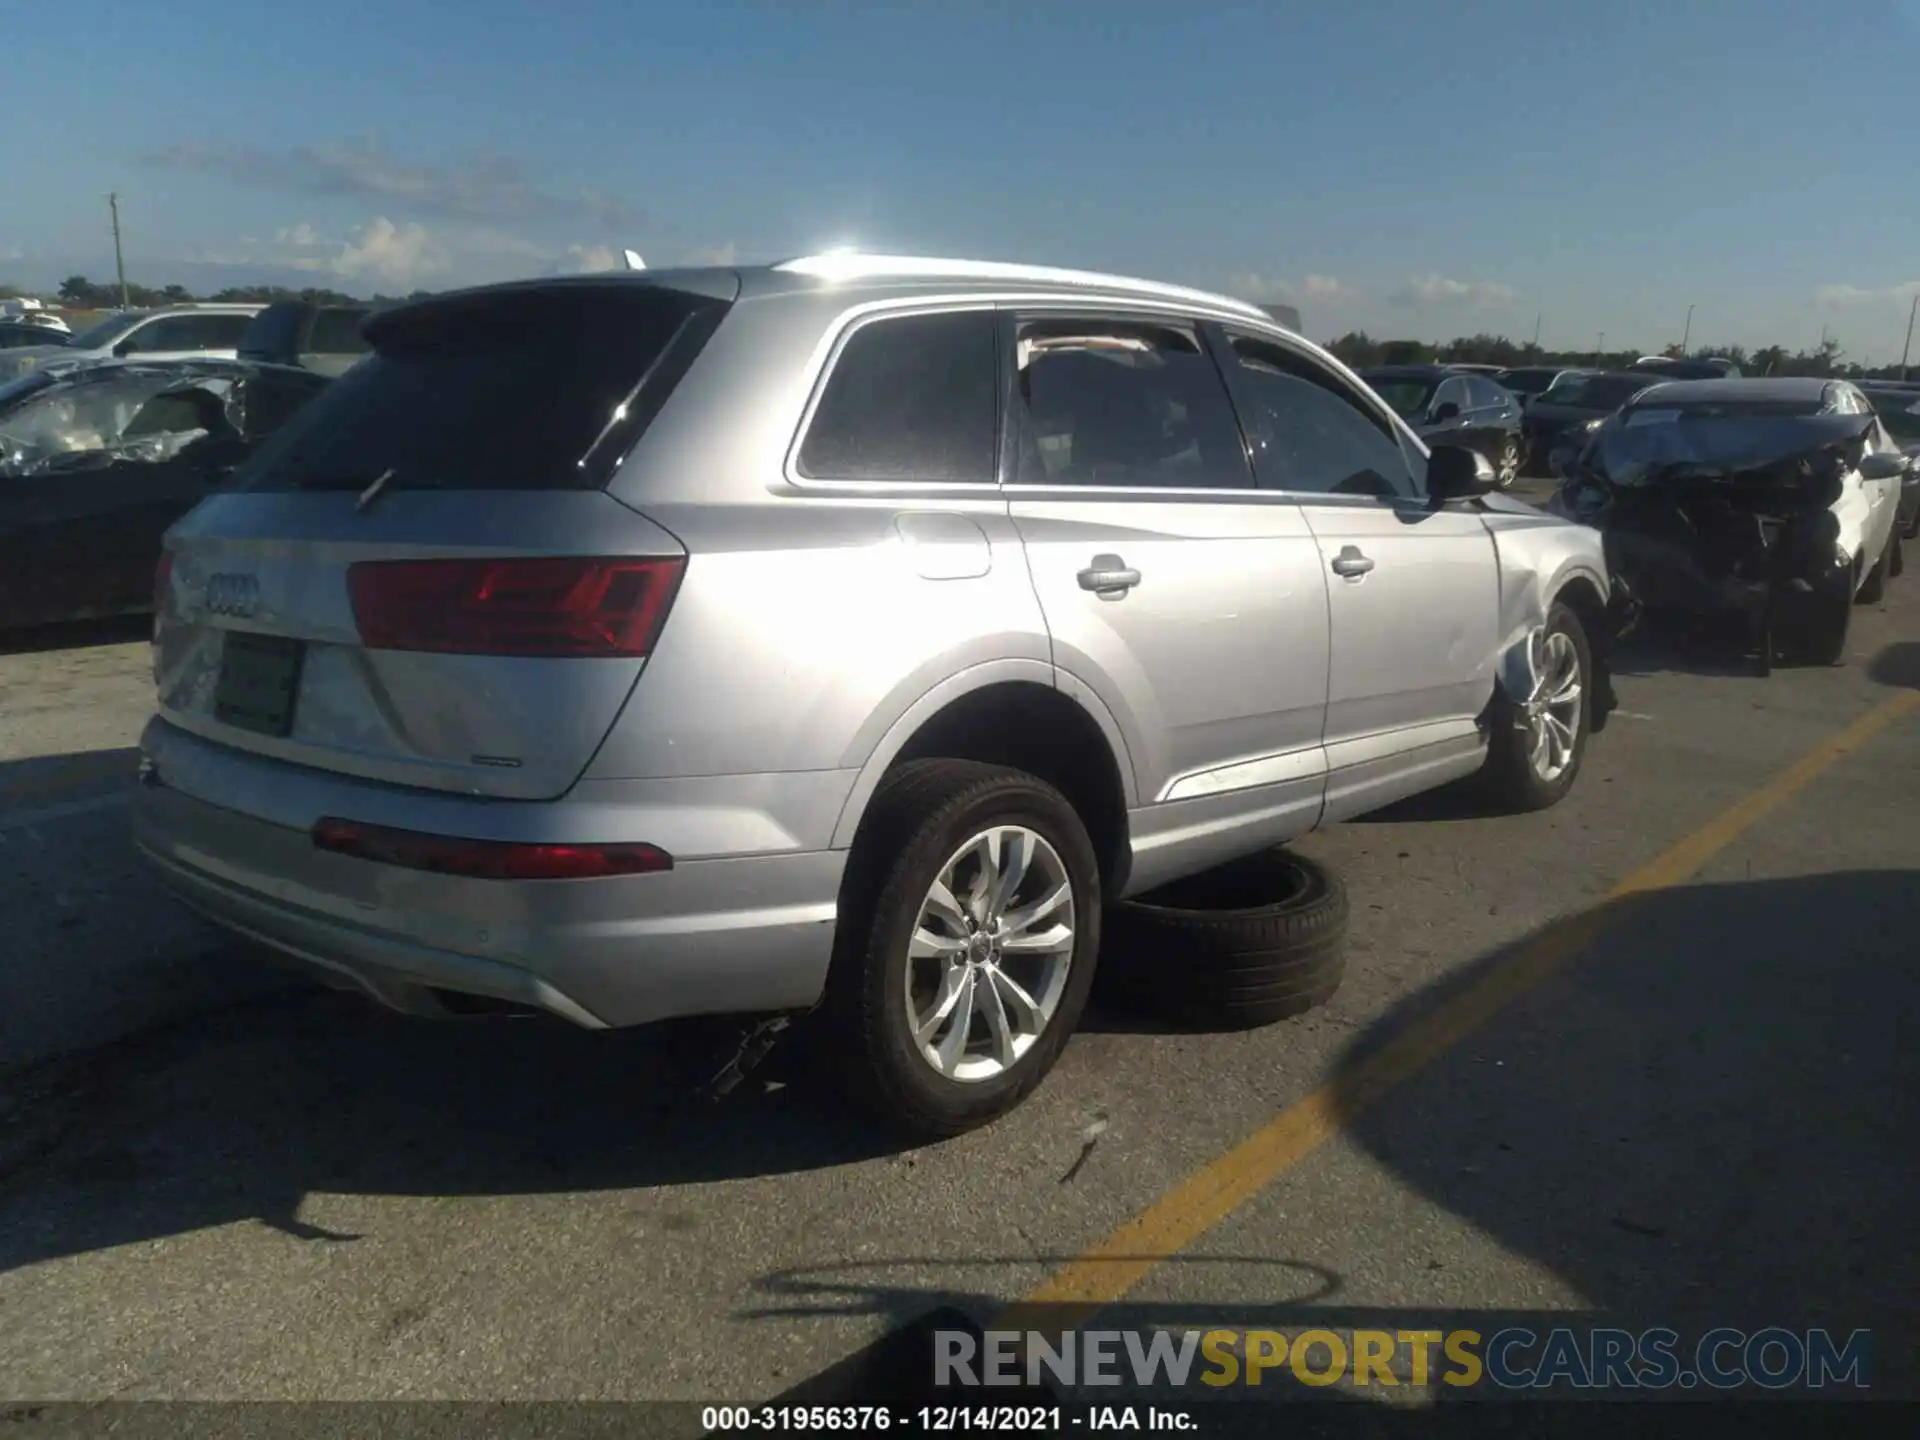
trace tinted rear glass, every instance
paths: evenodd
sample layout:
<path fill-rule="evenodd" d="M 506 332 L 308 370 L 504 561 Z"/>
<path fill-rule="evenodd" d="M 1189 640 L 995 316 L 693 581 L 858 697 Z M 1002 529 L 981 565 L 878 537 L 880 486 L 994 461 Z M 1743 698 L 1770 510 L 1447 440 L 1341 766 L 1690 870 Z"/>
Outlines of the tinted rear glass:
<path fill-rule="evenodd" d="M 799 470 L 807 478 L 938 483 L 992 483 L 995 478 L 997 363 L 996 318 L 991 310 L 879 319 L 856 329 L 838 357 L 798 455 Z"/>
<path fill-rule="evenodd" d="M 387 489 L 533 490 L 601 488 L 652 418 L 729 306 L 675 290 L 620 284 L 458 295 L 379 315 L 365 329 L 374 351 L 293 418 L 235 479 L 241 489 L 362 489 L 391 470 Z"/>
<path fill-rule="evenodd" d="M 1539 397 L 1542 401 L 1584 408 L 1611 410 L 1623 405 L 1642 390 L 1659 381 L 1657 376 L 1649 375 L 1645 380 L 1635 377 L 1589 376 L 1564 378 Z"/>

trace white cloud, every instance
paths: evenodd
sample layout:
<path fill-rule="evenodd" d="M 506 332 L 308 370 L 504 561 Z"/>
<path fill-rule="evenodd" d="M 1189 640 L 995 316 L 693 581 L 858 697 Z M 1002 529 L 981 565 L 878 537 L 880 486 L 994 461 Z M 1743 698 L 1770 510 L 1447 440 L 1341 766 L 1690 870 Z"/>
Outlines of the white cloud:
<path fill-rule="evenodd" d="M 0 246 L 0 263 L 19 261 L 26 258 L 26 252 L 16 244 L 7 246 Z"/>
<path fill-rule="evenodd" d="M 564 257 L 552 267 L 555 274 L 586 274 L 610 272 L 624 268 L 624 260 L 621 254 L 608 245 L 569 245 Z"/>
<path fill-rule="evenodd" d="M 1421 308 L 1462 303 L 1491 304 L 1509 302 L 1518 299 L 1518 292 L 1509 286 L 1489 281 L 1464 281 L 1431 273 L 1411 277 L 1387 298 L 1395 304 L 1412 308 Z"/>
<path fill-rule="evenodd" d="M 436 240 L 422 224 L 397 225 L 384 217 L 376 217 L 364 225 L 333 254 L 302 267 L 322 270 L 350 281 L 368 280 L 387 287 L 409 288 L 452 271 L 452 260 L 445 246 Z"/>
<path fill-rule="evenodd" d="M 738 264 L 738 248 L 734 242 L 728 241 L 716 246 L 696 249 L 689 254 L 685 263 L 691 266 L 707 266 L 726 267 Z"/>
<path fill-rule="evenodd" d="M 1312 273 L 1299 282 L 1253 273 L 1231 276 L 1230 287 L 1235 294 L 1256 303 L 1271 301 L 1298 305 L 1304 302 L 1328 303 L 1352 298 L 1352 290 L 1336 277 Z"/>
<path fill-rule="evenodd" d="M 377 138 L 327 140 L 281 152 L 227 143 L 179 142 L 145 154 L 144 162 L 155 167 L 217 175 L 239 185 L 327 196 L 352 196 L 388 209 L 457 218 L 502 220 L 557 215 L 581 217 L 612 228 L 636 223 L 639 217 L 632 203 L 599 189 L 554 187 L 542 183 L 521 157 L 481 149 L 432 159 L 392 152 Z"/>
<path fill-rule="evenodd" d="M 1913 297 L 1920 292 L 1920 280 L 1911 280 L 1883 288 L 1867 288 L 1846 284 L 1823 285 L 1815 293 L 1816 301 L 1822 305 L 1839 308 L 1907 306 L 1913 304 Z"/>

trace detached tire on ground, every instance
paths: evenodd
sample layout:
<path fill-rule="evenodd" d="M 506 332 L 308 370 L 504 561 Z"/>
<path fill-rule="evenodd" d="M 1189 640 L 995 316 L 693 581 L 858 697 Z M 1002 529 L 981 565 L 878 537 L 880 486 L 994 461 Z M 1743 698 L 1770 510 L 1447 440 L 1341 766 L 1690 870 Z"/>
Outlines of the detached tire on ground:
<path fill-rule="evenodd" d="M 1344 885 L 1322 866 L 1284 850 L 1271 849 L 1174 883 L 1112 908 L 1101 970 L 1106 991 L 1116 1002 L 1144 1016 L 1198 1029 L 1249 1029 L 1297 1016 L 1330 1000 L 1343 979 L 1349 905 Z"/>

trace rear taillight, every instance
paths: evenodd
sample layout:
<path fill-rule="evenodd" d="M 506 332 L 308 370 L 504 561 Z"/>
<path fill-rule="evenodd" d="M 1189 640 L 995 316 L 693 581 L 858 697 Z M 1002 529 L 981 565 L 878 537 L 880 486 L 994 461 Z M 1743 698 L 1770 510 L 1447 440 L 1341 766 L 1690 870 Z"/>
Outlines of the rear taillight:
<path fill-rule="evenodd" d="M 672 869 L 672 856 L 649 844 L 574 845 L 473 840 L 364 824 L 330 817 L 316 822 L 311 834 L 316 848 L 369 861 L 472 878 L 496 880 L 555 880 L 601 878 L 660 872 Z"/>
<path fill-rule="evenodd" d="M 684 569 L 684 558 L 541 557 L 535 558 L 359 562 L 349 567 L 347 581 L 361 642 L 374 649 L 533 657 L 634 658 L 647 656 L 657 638 Z"/>

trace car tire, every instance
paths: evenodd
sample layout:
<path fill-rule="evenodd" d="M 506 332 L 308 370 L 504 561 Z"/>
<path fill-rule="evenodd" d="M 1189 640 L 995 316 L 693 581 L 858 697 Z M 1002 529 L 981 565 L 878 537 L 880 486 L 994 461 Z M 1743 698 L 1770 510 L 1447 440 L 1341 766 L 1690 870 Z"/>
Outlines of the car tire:
<path fill-rule="evenodd" d="M 1897 578 L 1904 573 L 1904 542 L 1902 536 L 1897 529 L 1890 540 L 1891 558 L 1887 571 L 1888 577 Z"/>
<path fill-rule="evenodd" d="M 876 792 L 849 856 L 823 1010 L 835 1042 L 834 1053 L 852 1098 L 885 1122 L 916 1139 L 944 1138 L 985 1125 L 1016 1107 L 1042 1082 L 1069 1040 L 1085 1005 L 1100 948 L 1102 888 L 1098 861 L 1084 825 L 1066 798 L 1052 786 L 1022 771 L 970 761 L 940 759 L 908 762 L 891 773 Z M 934 917 L 936 881 L 948 890 L 979 868 L 984 836 L 1002 834 L 1004 859 L 1024 845 L 1029 858 L 1020 881 L 998 908 L 1006 919 L 1037 908 L 1035 888 L 1066 889 L 1068 903 L 1037 918 L 1068 929 L 1067 948 L 1050 956 L 1065 969 L 1055 980 L 1046 955 L 997 949 L 990 934 L 970 956 L 961 924 Z M 1026 1018 L 1044 1018 L 1021 1048 L 992 1055 L 994 1037 L 1011 1036 L 1016 1009 L 1023 1002 L 1037 1002 Z M 965 895 L 946 895 L 977 923 L 971 885 Z M 938 1019 L 947 1016 L 917 1039 L 915 1017 Z M 915 937 L 923 951 L 936 940 L 943 950 L 909 958 Z M 957 1058 L 944 1072 L 928 1050 Z"/>
<path fill-rule="evenodd" d="M 1865 605 L 1878 603 L 1884 598 L 1895 542 L 1894 537 L 1890 536 L 1854 597 L 1855 603 Z"/>
<path fill-rule="evenodd" d="M 1480 778 L 1491 799 L 1500 809 L 1518 813 L 1546 809 L 1558 803 L 1571 790 L 1581 767 L 1591 726 L 1595 674 L 1589 640 L 1577 615 L 1566 604 L 1555 602 L 1535 639 L 1537 696 L 1518 703 L 1499 690 L 1490 709 L 1489 745 Z M 1579 688 L 1571 700 L 1555 701 L 1551 696 L 1569 680 Z M 1543 725 L 1551 732 L 1543 759 L 1540 749 Z M 1569 678 L 1565 668 L 1569 656 L 1574 670 Z M 1550 726 L 1544 717 L 1550 713 L 1558 724 Z"/>
<path fill-rule="evenodd" d="M 1510 490 L 1518 481 L 1522 472 L 1522 449 L 1519 437 L 1509 433 L 1502 441 L 1493 460 L 1497 488 L 1502 491 Z"/>
<path fill-rule="evenodd" d="M 1116 906 L 1109 915 L 1106 948 L 1102 958 L 1102 994 L 1129 1011 L 1178 1026 L 1206 1030 L 1244 1030 L 1292 1018 L 1329 1001 L 1343 980 L 1349 904 L 1344 884 L 1323 866 L 1284 850 L 1272 849 L 1223 865 Z"/>
<path fill-rule="evenodd" d="M 1796 634 L 1795 652 L 1806 664 L 1817 666 L 1830 666 L 1840 664 L 1846 655 L 1855 597 L 1843 587 L 1835 587 L 1819 597 L 1814 611 Z"/>

